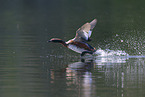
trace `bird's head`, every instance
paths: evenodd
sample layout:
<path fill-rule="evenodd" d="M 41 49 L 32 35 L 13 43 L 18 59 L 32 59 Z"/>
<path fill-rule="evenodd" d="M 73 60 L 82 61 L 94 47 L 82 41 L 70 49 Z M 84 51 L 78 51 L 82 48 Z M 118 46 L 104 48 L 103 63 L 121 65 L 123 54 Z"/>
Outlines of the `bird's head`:
<path fill-rule="evenodd" d="M 53 38 L 49 40 L 49 42 L 60 43 L 64 42 L 63 41 L 62 39 L 57 38 Z"/>

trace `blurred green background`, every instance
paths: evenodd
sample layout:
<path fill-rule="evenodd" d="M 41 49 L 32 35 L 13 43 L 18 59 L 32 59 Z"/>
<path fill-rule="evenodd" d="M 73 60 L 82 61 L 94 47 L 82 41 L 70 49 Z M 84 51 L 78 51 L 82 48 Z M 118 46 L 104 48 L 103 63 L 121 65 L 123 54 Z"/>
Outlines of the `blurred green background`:
<path fill-rule="evenodd" d="M 145 79 L 144 72 L 144 58 L 117 58 L 113 59 L 99 58 L 95 60 L 87 62 L 80 62 L 80 55 L 59 45 L 47 43 L 48 40 L 54 37 L 60 38 L 66 41 L 74 37 L 75 35 L 75 31 L 85 23 L 92 21 L 95 17 L 98 21 L 97 24 L 93 31 L 90 44 L 98 49 L 107 50 L 109 49 L 114 51 L 119 50 L 124 51 L 131 56 L 145 56 L 145 11 L 144 0 L 71 0 L 0 0 L 0 97 L 53 97 L 86 97 L 106 97 L 144 97 L 144 83 Z M 76 65 L 82 67 L 73 69 Z"/>

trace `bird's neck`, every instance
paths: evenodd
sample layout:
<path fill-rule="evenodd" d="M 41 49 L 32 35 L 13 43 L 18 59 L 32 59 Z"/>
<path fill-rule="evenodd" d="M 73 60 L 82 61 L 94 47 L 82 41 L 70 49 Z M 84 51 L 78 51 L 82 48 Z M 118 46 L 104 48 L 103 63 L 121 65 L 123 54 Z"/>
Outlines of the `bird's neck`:
<path fill-rule="evenodd" d="M 61 40 L 57 40 L 57 43 L 59 43 L 63 45 L 65 47 L 69 46 L 68 45 L 65 41 Z"/>
<path fill-rule="evenodd" d="M 65 43 L 67 42 L 62 41 L 64 42 L 59 43 L 61 44 L 65 47 L 67 47 L 69 45 Z"/>

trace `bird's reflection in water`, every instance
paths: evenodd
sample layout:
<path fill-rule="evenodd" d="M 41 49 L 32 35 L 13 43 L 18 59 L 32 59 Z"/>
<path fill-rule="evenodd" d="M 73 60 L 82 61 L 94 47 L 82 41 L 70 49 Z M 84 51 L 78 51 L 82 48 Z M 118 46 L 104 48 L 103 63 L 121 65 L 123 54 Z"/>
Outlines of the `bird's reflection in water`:
<path fill-rule="evenodd" d="M 68 67 L 66 69 L 66 74 L 67 72 L 66 77 L 67 75 L 66 79 L 69 80 L 70 80 L 70 82 L 66 84 L 69 86 L 72 86 L 70 85 L 74 84 L 76 85 L 78 90 L 78 94 L 82 96 L 83 97 L 89 97 L 93 91 L 94 90 L 92 86 L 92 77 L 93 79 L 91 71 L 93 68 L 94 63 L 93 60 L 87 59 L 89 60 L 83 59 L 82 58 L 80 62 L 76 62 L 68 65 Z"/>
<path fill-rule="evenodd" d="M 78 71 L 82 72 L 81 71 L 83 72 L 88 71 L 93 67 L 93 60 L 89 60 L 81 59 L 81 61 L 79 62 L 77 62 L 69 64 L 67 69 L 69 69 Z"/>
<path fill-rule="evenodd" d="M 124 63 L 126 63 L 127 58 L 125 57 L 115 58 L 117 57 L 109 58 L 111 57 L 103 58 L 98 57 L 96 58 L 89 58 L 81 59 L 81 61 L 80 62 L 76 62 L 68 65 L 68 67 L 66 69 L 66 79 L 71 81 L 68 81 L 70 82 L 66 84 L 69 86 L 71 86 L 73 84 L 77 86 L 79 94 L 83 97 L 89 97 L 95 93 L 96 93 L 95 91 L 100 87 L 106 85 L 107 89 L 108 83 L 107 85 L 108 81 L 104 82 L 105 81 L 104 77 L 105 75 L 107 79 L 112 79 L 112 72 L 106 70 L 110 70 L 110 65 L 117 67 L 113 64 L 115 64 L 120 67 L 117 68 L 121 68 L 119 64 Z M 122 84 L 121 82 L 120 84 L 124 85 L 124 80 L 122 80 Z M 113 83 L 115 83 L 114 80 Z M 96 70 L 98 71 L 93 71 Z M 106 73 L 104 72 L 107 71 Z M 122 74 L 124 74 L 123 72 Z M 125 76 L 121 76 L 123 77 Z M 116 78 L 115 76 L 114 78 Z M 125 78 L 121 78 L 123 79 Z M 97 83 L 99 84 L 96 84 Z"/>
<path fill-rule="evenodd" d="M 57 88 L 59 88 L 55 86 L 56 83 L 59 83 L 59 87 L 66 87 L 62 89 L 65 93 L 69 91 L 71 91 L 75 92 L 75 96 L 73 95 L 71 96 L 75 97 L 77 94 L 77 97 L 89 97 L 92 95 L 100 95 L 95 91 L 99 91 L 102 92 L 107 90 L 111 88 L 109 87 L 115 86 L 124 88 L 124 72 L 120 68 L 124 65 L 120 65 L 126 63 L 126 60 L 129 60 L 125 57 L 115 58 L 106 57 L 102 58 L 100 57 L 96 57 L 94 58 L 88 58 L 80 59 L 80 61 L 72 63 L 69 64 L 60 69 L 51 69 L 51 79 L 52 79 L 51 83 L 55 85 L 53 86 Z M 119 80 L 119 83 L 116 84 L 116 80 L 118 82 Z M 111 93 L 112 91 L 108 92 Z"/>

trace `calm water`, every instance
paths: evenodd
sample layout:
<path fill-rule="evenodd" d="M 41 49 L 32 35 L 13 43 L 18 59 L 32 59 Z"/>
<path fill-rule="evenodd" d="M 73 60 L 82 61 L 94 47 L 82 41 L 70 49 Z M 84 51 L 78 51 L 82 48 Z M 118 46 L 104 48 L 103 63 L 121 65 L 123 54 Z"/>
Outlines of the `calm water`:
<path fill-rule="evenodd" d="M 63 0 L 15 0 L 4 0 L 0 2 L 0 72 L 0 97 L 144 97 L 145 95 L 145 24 L 145 11 L 144 0 L 136 1 L 128 1 L 124 0 L 120 1 L 112 0 Z M 61 38 L 65 40 L 69 40 L 75 36 L 75 31 L 83 24 L 94 19 L 95 17 L 99 20 L 93 32 L 92 37 L 93 41 L 90 44 L 98 49 L 99 56 L 87 56 L 84 58 L 80 58 L 80 55 L 61 46 L 56 44 L 51 44 L 47 42 L 50 38 L 55 37 Z"/>

